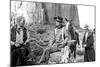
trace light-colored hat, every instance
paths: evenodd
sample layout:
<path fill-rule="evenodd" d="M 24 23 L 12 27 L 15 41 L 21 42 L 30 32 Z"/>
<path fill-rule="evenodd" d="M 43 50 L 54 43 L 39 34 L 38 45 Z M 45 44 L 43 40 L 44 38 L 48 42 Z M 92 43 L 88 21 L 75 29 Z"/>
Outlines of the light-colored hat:
<path fill-rule="evenodd" d="M 86 23 L 84 26 L 84 29 L 90 28 L 89 27 Z"/>

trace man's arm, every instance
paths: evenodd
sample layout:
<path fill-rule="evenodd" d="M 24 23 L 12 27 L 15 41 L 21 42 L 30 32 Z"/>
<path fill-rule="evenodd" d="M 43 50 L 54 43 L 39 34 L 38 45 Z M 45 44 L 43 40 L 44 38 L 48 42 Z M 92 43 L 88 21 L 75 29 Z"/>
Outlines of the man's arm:
<path fill-rule="evenodd" d="M 86 43 L 85 37 L 86 33 L 85 33 L 83 38 L 82 45 L 84 47 L 88 46 L 87 45 L 87 41 Z"/>
<path fill-rule="evenodd" d="M 49 41 L 49 45 L 47 46 L 50 46 L 54 44 L 56 40 L 54 39 Z"/>
<path fill-rule="evenodd" d="M 62 39 L 63 41 L 57 45 L 60 45 L 60 47 L 63 47 L 67 45 L 67 42 L 69 39 L 68 35 L 66 35 L 67 31 L 66 33 L 66 28 L 64 26 L 62 29 Z"/>
<path fill-rule="evenodd" d="M 85 39 L 85 33 L 84 35 L 82 44 L 86 44 Z"/>
<path fill-rule="evenodd" d="M 30 35 L 28 29 L 27 31 L 27 38 L 26 42 L 29 41 Z"/>
<path fill-rule="evenodd" d="M 13 45 L 16 43 L 12 41 L 10 42 L 12 46 Z"/>

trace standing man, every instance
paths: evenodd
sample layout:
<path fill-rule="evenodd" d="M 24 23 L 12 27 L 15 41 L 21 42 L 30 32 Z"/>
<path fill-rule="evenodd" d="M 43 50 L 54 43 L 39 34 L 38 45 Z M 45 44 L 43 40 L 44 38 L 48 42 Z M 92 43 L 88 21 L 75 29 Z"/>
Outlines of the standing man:
<path fill-rule="evenodd" d="M 86 26 L 84 27 L 86 31 L 85 32 L 83 39 L 83 43 L 82 43 L 85 49 L 84 61 L 87 62 L 91 61 L 95 61 L 95 52 L 93 46 L 94 43 L 93 32 L 89 30 L 89 26 L 88 25 L 84 25 Z"/>

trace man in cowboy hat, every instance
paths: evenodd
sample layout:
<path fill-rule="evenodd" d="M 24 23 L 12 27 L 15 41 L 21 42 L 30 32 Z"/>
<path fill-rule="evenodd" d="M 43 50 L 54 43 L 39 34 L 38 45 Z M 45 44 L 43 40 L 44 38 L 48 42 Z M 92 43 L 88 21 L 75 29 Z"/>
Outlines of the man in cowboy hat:
<path fill-rule="evenodd" d="M 56 20 L 56 24 L 55 35 L 55 41 L 56 39 L 55 44 L 56 46 L 58 42 L 58 47 L 60 47 L 62 52 L 63 54 L 61 59 L 61 63 L 68 63 L 69 53 L 69 46 L 70 44 L 75 42 L 76 41 L 72 41 L 69 35 L 68 30 L 68 26 L 70 23 L 68 20 L 68 25 L 65 25 L 67 24 L 63 22 L 63 18 L 58 17 L 54 20 Z M 59 27 L 60 27 L 60 28 L 59 29 Z M 59 45 L 60 43 L 60 46 Z"/>
<path fill-rule="evenodd" d="M 64 40 L 64 38 L 62 34 L 63 34 L 62 32 L 63 32 L 64 22 L 63 22 L 63 18 L 59 16 L 56 17 L 54 17 L 55 22 L 56 21 L 56 28 L 55 28 L 55 34 L 54 35 L 55 35 L 55 39 L 54 40 L 52 40 L 52 42 L 49 43 L 48 48 L 44 49 L 42 57 L 41 57 L 40 61 L 38 63 L 42 62 L 44 57 L 44 58 L 46 53 L 49 53 L 49 54 L 54 52 L 60 51 L 62 49 L 60 48 L 62 44 L 61 43 Z M 61 61 L 59 61 L 60 63 Z M 60 58 L 57 58 L 60 59 Z M 62 47 L 63 47 L 63 46 Z M 48 56 L 49 57 L 49 56 Z M 48 59 L 49 59 L 49 58 Z"/>
<path fill-rule="evenodd" d="M 54 19 L 56 22 L 56 28 L 62 28 L 64 24 L 63 19 L 62 17 L 58 16 L 56 17 L 54 17 Z"/>
<path fill-rule="evenodd" d="M 84 26 L 85 30 L 85 33 L 83 39 L 83 43 L 82 43 L 85 49 L 84 61 L 86 62 L 91 61 L 95 61 L 95 52 L 93 46 L 94 41 L 93 34 L 94 33 L 89 30 L 89 26 L 87 25 Z"/>
<path fill-rule="evenodd" d="M 69 50 L 67 45 L 67 41 L 68 43 L 71 43 L 72 41 L 68 41 L 69 39 L 68 37 L 66 37 L 66 31 L 65 31 L 65 26 L 64 26 L 63 18 L 59 16 L 56 17 L 54 17 L 55 22 L 56 21 L 56 28 L 55 28 L 55 34 L 54 35 L 55 35 L 55 39 L 52 42 L 49 43 L 49 46 L 46 49 L 45 48 L 42 55 L 40 61 L 38 63 L 41 63 L 42 62 L 44 57 L 44 58 L 46 53 L 49 53 L 49 54 L 54 52 L 61 51 L 61 53 L 63 54 L 61 57 L 61 58 L 58 58 L 58 59 L 61 59 L 61 61 L 59 61 L 59 63 L 67 63 L 68 61 Z M 48 56 L 49 57 L 49 55 Z M 74 41 L 73 41 L 74 42 Z M 60 56 L 60 55 L 59 56 Z M 49 59 L 49 58 L 48 58 Z"/>
<path fill-rule="evenodd" d="M 61 50 L 58 48 L 57 47 L 57 42 L 60 42 L 61 38 L 60 40 L 61 36 L 59 35 L 63 34 L 60 32 L 62 32 L 62 28 L 63 28 L 62 24 L 63 22 L 63 18 L 59 16 L 56 17 L 54 17 L 55 22 L 56 20 L 56 25 L 55 34 L 57 34 L 59 34 L 57 36 L 55 35 L 55 39 L 53 41 L 52 39 L 52 43 L 51 41 L 47 48 L 43 50 L 43 53 L 41 57 L 39 62 L 37 63 L 42 63 L 40 62 L 45 61 L 44 58 L 47 57 L 49 58 L 45 58 L 49 60 L 50 52 L 51 53 Z M 47 54 L 48 52 L 49 54 Z"/>
<path fill-rule="evenodd" d="M 71 38 L 67 36 L 67 33 L 65 23 L 63 22 L 63 18 L 58 16 L 57 18 L 56 16 L 56 20 L 55 18 L 56 22 L 55 34 L 55 38 L 56 42 L 60 43 L 61 42 L 63 41 L 63 43 L 70 39 Z M 67 38 L 66 39 L 66 37 L 67 37 Z"/>

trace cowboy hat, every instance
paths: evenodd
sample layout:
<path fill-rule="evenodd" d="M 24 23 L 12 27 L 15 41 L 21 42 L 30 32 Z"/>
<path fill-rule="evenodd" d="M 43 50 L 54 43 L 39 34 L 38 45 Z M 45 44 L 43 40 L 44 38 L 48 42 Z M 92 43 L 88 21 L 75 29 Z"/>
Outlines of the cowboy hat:
<path fill-rule="evenodd" d="M 84 29 L 90 28 L 89 27 L 86 23 L 84 26 Z"/>
<path fill-rule="evenodd" d="M 56 20 L 58 22 L 63 23 L 62 20 L 63 22 L 63 18 L 59 16 L 55 17 L 54 16 L 54 20 Z"/>

